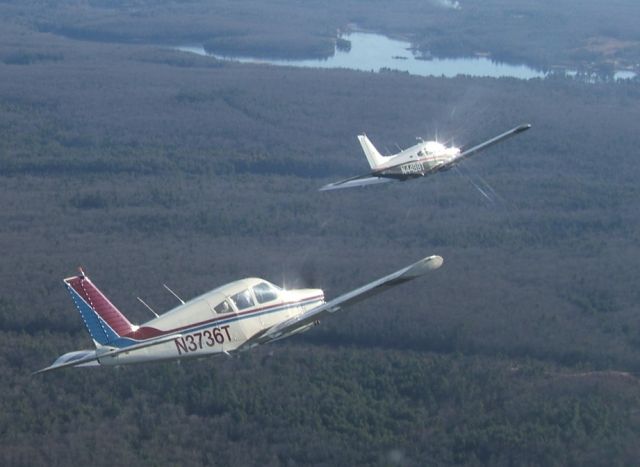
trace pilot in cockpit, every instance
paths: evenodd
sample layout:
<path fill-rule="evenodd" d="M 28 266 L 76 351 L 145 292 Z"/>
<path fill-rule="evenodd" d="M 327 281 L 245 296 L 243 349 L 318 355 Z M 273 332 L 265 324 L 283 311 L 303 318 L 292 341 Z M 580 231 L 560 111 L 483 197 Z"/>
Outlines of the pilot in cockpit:
<path fill-rule="evenodd" d="M 226 300 L 225 300 L 215 307 L 215 311 L 219 314 L 223 314 L 231 312 L 232 310 L 230 306 Z"/>

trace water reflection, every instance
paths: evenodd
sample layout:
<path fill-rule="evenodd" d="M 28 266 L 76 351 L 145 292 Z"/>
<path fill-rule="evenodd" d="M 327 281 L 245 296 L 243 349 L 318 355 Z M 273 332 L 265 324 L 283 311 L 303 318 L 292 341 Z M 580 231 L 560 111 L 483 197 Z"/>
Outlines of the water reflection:
<path fill-rule="evenodd" d="M 205 55 L 212 55 L 218 58 L 248 63 L 261 63 L 284 66 L 323 68 L 343 68 L 364 71 L 394 70 L 421 76 L 435 76 L 454 77 L 458 75 L 467 75 L 477 77 L 511 77 L 521 79 L 546 78 L 548 73 L 523 65 L 512 65 L 493 61 L 485 57 L 459 58 L 423 58 L 415 55 L 408 42 L 389 38 L 378 34 L 355 32 L 342 37 L 351 43 L 351 47 L 346 47 L 344 41 L 337 47 L 333 56 L 326 59 L 288 60 L 208 54 L 202 46 L 180 46 L 175 49 Z M 617 71 L 614 76 L 614 80 L 635 78 L 636 74 L 630 71 Z"/>

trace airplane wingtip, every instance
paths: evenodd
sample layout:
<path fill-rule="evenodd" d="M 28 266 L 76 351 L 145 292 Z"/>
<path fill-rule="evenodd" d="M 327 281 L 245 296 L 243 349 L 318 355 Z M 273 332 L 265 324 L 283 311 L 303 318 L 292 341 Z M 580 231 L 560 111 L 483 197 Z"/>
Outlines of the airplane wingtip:
<path fill-rule="evenodd" d="M 440 268 L 443 264 L 444 261 L 442 257 L 438 255 L 433 255 L 425 259 L 425 266 L 430 270 L 434 270 Z"/>
<path fill-rule="evenodd" d="M 409 278 L 417 277 L 425 274 L 430 271 L 438 269 L 442 266 L 444 261 L 442 257 L 438 255 L 432 255 L 421 260 L 408 267 L 408 269 L 404 272 L 403 276 Z"/>
<path fill-rule="evenodd" d="M 518 133 L 523 132 L 528 130 L 533 126 L 529 123 L 528 123 L 518 126 L 515 130 L 515 132 Z"/>

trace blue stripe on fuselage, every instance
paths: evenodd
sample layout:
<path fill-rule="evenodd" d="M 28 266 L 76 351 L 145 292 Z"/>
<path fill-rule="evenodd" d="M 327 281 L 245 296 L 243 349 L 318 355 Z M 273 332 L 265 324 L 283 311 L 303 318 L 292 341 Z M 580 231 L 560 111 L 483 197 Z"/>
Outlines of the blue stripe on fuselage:
<path fill-rule="evenodd" d="M 264 308 L 260 308 L 254 311 L 244 312 L 247 314 L 238 314 L 225 318 L 216 318 L 202 324 L 198 324 L 191 327 L 180 328 L 167 331 L 163 331 L 163 334 L 147 340 L 153 340 L 168 334 L 177 333 L 185 334 L 199 331 L 205 329 L 260 316 L 273 313 L 284 310 L 290 307 L 307 306 L 315 303 L 322 304 L 324 299 L 315 298 L 305 301 L 289 303 L 284 305 L 277 305 L 270 309 L 270 307 Z M 146 340 L 139 341 L 125 337 L 121 337 L 108 344 L 122 348 L 137 344 Z"/>

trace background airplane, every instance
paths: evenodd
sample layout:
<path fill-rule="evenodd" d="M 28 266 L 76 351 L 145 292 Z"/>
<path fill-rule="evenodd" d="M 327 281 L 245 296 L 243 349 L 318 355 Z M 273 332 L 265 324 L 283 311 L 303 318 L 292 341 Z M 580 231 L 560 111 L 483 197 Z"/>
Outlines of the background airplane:
<path fill-rule="evenodd" d="M 460 148 L 453 146 L 448 147 L 436 141 L 421 142 L 396 154 L 388 156 L 382 156 L 365 134 L 358 135 L 358 139 L 366 156 L 371 168 L 370 173 L 349 178 L 323 186 L 320 191 L 348 188 L 397 181 L 403 181 L 432 174 L 449 169 L 470 156 L 495 144 L 531 128 L 531 124 L 523 124 L 462 152 Z"/>
<path fill-rule="evenodd" d="M 40 373 L 67 367 L 104 365 L 108 366 L 224 354 L 229 355 L 302 332 L 319 323 L 319 319 L 385 290 L 416 278 L 441 266 L 444 260 L 439 256 L 429 256 L 400 270 L 326 302 L 322 289 L 284 290 L 260 278 L 248 278 L 229 283 L 197 297 L 139 326 L 132 324 L 106 297 L 81 270 L 81 274 L 63 280 L 95 345 L 95 349 L 69 352 L 61 356 L 50 366 L 35 373 Z"/>

